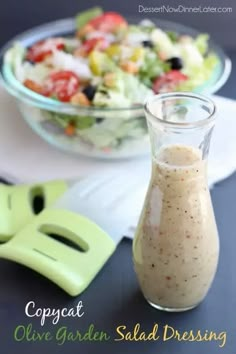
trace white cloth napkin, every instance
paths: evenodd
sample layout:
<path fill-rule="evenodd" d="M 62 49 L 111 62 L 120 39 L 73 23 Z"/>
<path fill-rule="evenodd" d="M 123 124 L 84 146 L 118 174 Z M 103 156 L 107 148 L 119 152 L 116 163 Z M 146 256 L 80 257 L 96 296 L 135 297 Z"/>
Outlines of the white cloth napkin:
<path fill-rule="evenodd" d="M 107 173 L 115 169 L 118 171 L 122 169 L 132 170 L 139 174 L 149 173 L 150 169 L 150 161 L 149 157 L 130 160 L 106 161 L 79 157 L 64 153 L 49 145 L 33 132 L 29 126 L 25 123 L 18 110 L 15 100 L 6 93 L 4 89 L 0 86 L 0 176 L 4 177 L 17 182 L 32 182 L 48 180 L 58 178 L 73 179 L 80 176 L 85 176 L 92 173 L 103 172 Z M 216 96 L 214 98 L 217 105 L 219 113 L 217 123 L 213 135 L 209 160 L 209 183 L 212 185 L 233 173 L 236 169 L 236 101 Z"/>

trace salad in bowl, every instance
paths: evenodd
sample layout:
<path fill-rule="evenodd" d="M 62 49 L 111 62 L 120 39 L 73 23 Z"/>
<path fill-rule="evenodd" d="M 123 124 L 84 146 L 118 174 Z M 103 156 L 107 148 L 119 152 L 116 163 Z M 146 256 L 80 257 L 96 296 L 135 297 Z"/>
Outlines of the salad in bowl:
<path fill-rule="evenodd" d="M 75 19 L 63 20 L 39 27 L 20 36 L 11 42 L 4 51 L 1 72 L 3 81 L 7 89 L 17 98 L 21 112 L 30 126 L 49 142 L 65 150 L 91 156 L 108 158 L 129 157 L 145 154 L 149 148 L 146 124 L 142 108 L 144 100 L 151 95 L 173 91 L 194 91 L 211 93 L 221 86 L 229 74 L 229 63 L 221 51 L 209 45 L 209 36 L 176 25 L 177 29 L 173 31 L 173 24 L 164 22 L 158 21 L 143 20 L 137 24 L 130 23 L 120 14 L 113 12 L 104 12 L 99 8 L 94 8 L 79 14 Z"/>

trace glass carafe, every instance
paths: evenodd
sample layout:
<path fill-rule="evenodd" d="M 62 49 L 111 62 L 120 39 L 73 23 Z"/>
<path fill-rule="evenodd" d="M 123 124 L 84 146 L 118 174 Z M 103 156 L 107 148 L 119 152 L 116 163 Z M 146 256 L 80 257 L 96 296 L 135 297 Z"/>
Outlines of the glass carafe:
<path fill-rule="evenodd" d="M 195 307 L 204 299 L 212 283 L 217 267 L 219 252 L 219 241 L 216 223 L 207 181 L 207 160 L 210 142 L 215 120 L 215 106 L 212 101 L 202 96 L 189 93 L 171 93 L 152 97 L 145 105 L 145 110 L 150 136 L 152 151 L 152 175 L 133 244 L 133 256 L 135 269 L 141 289 L 147 301 L 156 308 L 168 311 L 184 311 Z"/>

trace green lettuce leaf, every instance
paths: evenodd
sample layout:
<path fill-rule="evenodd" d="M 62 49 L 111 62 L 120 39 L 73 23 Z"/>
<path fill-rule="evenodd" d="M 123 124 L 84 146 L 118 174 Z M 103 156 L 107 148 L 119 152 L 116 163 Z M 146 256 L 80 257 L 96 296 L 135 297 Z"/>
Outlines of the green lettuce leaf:
<path fill-rule="evenodd" d="M 176 90 L 185 91 L 195 91 L 200 92 L 207 88 L 211 86 L 212 82 L 214 82 L 218 71 L 217 68 L 219 64 L 219 60 L 217 56 L 214 54 L 209 54 L 204 60 L 201 68 L 202 69 L 197 71 L 193 69 L 193 70 L 194 71 L 189 73 L 189 79 L 185 82 L 180 83 Z"/>
<path fill-rule="evenodd" d="M 152 85 L 152 80 L 163 73 L 169 70 L 169 64 L 165 63 L 158 58 L 156 54 L 152 51 L 148 51 L 145 56 L 144 61 L 144 62 L 139 73 L 139 77 L 140 81 L 144 83 L 146 86 L 151 87 Z"/>
<path fill-rule="evenodd" d="M 194 42 L 194 43 L 198 49 L 201 54 L 204 55 L 205 55 L 208 49 L 208 45 L 209 35 L 207 34 L 201 34 L 197 36 Z"/>
<path fill-rule="evenodd" d="M 76 28 L 79 29 L 86 25 L 90 20 L 102 14 L 103 12 L 102 8 L 98 7 L 94 7 L 90 9 L 89 9 L 78 14 L 75 19 L 76 23 Z"/>

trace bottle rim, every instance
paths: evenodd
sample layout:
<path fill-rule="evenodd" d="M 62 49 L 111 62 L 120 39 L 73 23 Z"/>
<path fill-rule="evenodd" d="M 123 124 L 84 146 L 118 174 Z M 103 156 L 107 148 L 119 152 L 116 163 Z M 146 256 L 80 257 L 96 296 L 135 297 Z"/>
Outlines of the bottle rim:
<path fill-rule="evenodd" d="M 207 97 L 203 95 L 189 92 L 172 92 L 170 93 L 158 94 L 151 97 L 147 99 L 146 103 L 144 105 L 144 109 L 146 114 L 147 120 L 151 120 L 154 123 L 159 123 L 166 126 L 174 128 L 188 129 L 190 128 L 192 129 L 197 127 L 201 127 L 215 121 L 217 109 L 214 101 Z M 159 117 L 152 112 L 151 105 L 155 102 L 165 102 L 175 99 L 186 99 L 198 101 L 207 104 L 210 110 L 209 114 L 206 118 L 193 121 L 194 122 L 176 122 L 165 120 Z"/>

